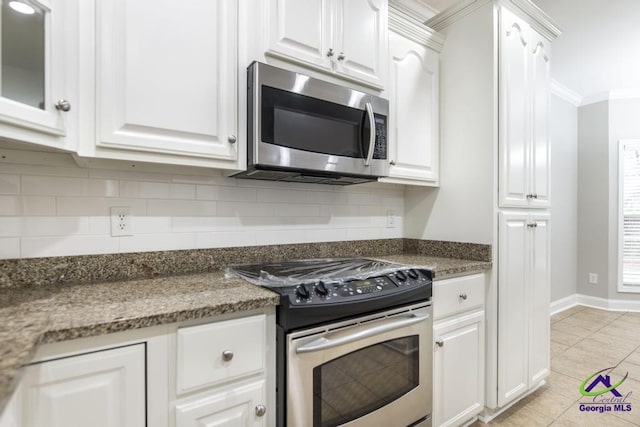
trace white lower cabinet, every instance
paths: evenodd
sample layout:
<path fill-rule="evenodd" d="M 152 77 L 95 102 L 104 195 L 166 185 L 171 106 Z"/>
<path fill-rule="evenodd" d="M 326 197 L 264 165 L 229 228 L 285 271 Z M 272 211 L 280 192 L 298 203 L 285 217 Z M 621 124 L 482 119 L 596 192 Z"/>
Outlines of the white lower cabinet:
<path fill-rule="evenodd" d="M 433 426 L 459 426 L 475 418 L 484 409 L 484 386 L 485 323 L 484 296 L 486 278 L 484 274 L 472 275 L 435 282 L 433 291 L 434 315 L 433 403 Z"/>
<path fill-rule="evenodd" d="M 21 381 L 6 407 L 0 415 L 0 427 L 223 427 L 263 427 L 275 425 L 275 315 L 272 309 L 264 309 L 242 316 L 231 314 L 195 323 L 165 325 L 46 345 L 39 348 L 32 364 L 25 366 Z"/>
<path fill-rule="evenodd" d="M 225 427 L 251 427 L 266 426 L 266 407 L 264 403 L 266 399 L 266 387 L 264 379 L 244 385 L 235 386 L 224 389 L 217 390 L 212 394 L 186 401 L 176 405 L 176 425 L 182 427 L 202 427 L 206 426 Z"/>
<path fill-rule="evenodd" d="M 27 367 L 21 386 L 22 426 L 27 427 L 143 427 L 146 421 L 145 370 L 145 344 L 139 344 L 114 349 L 101 351 L 34 364 Z"/>

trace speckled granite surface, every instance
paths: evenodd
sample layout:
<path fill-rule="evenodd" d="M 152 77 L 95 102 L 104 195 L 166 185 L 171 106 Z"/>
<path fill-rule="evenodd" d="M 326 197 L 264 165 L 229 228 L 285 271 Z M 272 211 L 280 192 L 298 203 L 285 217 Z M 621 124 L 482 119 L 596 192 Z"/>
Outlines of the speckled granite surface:
<path fill-rule="evenodd" d="M 32 287 L 63 283 L 81 283 L 136 279 L 170 275 L 218 271 L 225 266 L 233 264 L 255 263 L 293 259 L 357 256 L 380 256 L 403 253 L 403 239 L 381 239 L 375 240 L 334 242 L 239 247 L 116 254 L 20 259 L 0 260 L 0 288 L 19 287 L 27 286 Z"/>
<path fill-rule="evenodd" d="M 30 361 L 38 345 L 48 343 L 213 316 L 231 312 L 249 310 L 275 305 L 279 302 L 276 294 L 238 279 L 226 278 L 220 269 L 230 264 L 253 263 L 290 259 L 350 256 L 365 256 L 400 263 L 427 267 L 435 270 L 436 279 L 491 269 L 491 262 L 468 259 L 454 259 L 432 254 L 465 255 L 464 248 L 473 249 L 474 253 L 491 253 L 490 248 L 474 248 L 468 244 L 414 243 L 407 238 L 363 241 L 215 249 L 15 260 L 0 260 L 0 413 L 19 379 L 20 368 Z M 196 271 L 200 274 L 175 275 Z"/>
<path fill-rule="evenodd" d="M 278 297 L 275 293 L 252 285 L 240 279 L 226 278 L 222 272 L 211 273 L 85 285 L 52 285 L 45 288 L 0 289 L 0 395 L 0 413 L 17 384 L 21 367 L 30 361 L 38 345 L 60 341 L 195 319 L 277 305 Z"/>
<path fill-rule="evenodd" d="M 480 261 L 491 262 L 491 245 L 443 241 L 408 239 L 404 239 L 403 246 L 403 253 L 408 254 L 417 254 L 428 255 L 438 257 L 454 258 Z"/>

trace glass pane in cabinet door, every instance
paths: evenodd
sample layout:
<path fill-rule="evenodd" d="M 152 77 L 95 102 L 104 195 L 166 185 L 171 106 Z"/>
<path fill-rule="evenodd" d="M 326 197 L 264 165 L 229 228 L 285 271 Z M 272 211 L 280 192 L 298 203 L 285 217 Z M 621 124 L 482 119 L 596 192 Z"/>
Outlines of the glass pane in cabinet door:
<path fill-rule="evenodd" d="M 27 0 L 0 0 L 1 5 L 0 12 L 1 16 L 0 35 L 1 42 L 0 51 L 0 96 L 44 110 L 45 78 L 45 42 L 44 38 L 45 20 L 45 12 L 36 4 Z"/>

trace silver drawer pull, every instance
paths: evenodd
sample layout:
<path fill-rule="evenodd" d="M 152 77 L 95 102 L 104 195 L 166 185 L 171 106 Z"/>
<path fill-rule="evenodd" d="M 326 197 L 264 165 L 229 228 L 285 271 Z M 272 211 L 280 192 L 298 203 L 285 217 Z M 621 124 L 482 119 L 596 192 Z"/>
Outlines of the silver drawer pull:
<path fill-rule="evenodd" d="M 237 137 L 234 135 L 229 135 L 228 140 L 229 143 L 234 144 L 237 142 Z"/>
<path fill-rule="evenodd" d="M 459 295 L 459 298 L 462 300 L 467 300 L 468 297 L 466 293 L 463 293 Z"/>
<path fill-rule="evenodd" d="M 265 415 L 266 411 L 266 406 L 265 406 L 261 404 L 255 406 L 255 412 L 256 416 L 261 417 Z"/>
<path fill-rule="evenodd" d="M 444 341 L 442 340 L 438 340 L 437 339 L 436 344 L 439 347 L 443 347 L 444 343 Z"/>
<path fill-rule="evenodd" d="M 230 350 L 224 350 L 222 354 L 222 359 L 227 362 L 232 360 L 234 356 L 234 353 Z"/>
<path fill-rule="evenodd" d="M 55 105 L 55 108 L 60 111 L 66 112 L 70 111 L 71 107 L 70 102 L 64 99 L 59 99 Z"/>

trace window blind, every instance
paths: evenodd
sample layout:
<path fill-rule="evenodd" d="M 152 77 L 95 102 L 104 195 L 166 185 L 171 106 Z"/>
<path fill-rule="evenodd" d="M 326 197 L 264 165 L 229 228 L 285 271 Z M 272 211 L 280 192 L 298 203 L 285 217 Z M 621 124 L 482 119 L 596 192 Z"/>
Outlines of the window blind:
<path fill-rule="evenodd" d="M 623 199 L 622 208 L 622 216 L 623 226 L 622 235 L 623 239 L 622 250 L 622 266 L 623 284 L 627 286 L 640 286 L 640 142 L 625 142 L 621 151 L 622 159 L 621 163 L 623 171 L 622 187 L 622 195 Z"/>

